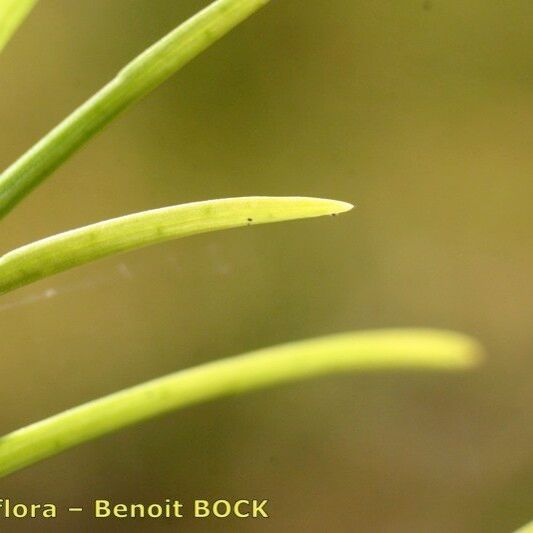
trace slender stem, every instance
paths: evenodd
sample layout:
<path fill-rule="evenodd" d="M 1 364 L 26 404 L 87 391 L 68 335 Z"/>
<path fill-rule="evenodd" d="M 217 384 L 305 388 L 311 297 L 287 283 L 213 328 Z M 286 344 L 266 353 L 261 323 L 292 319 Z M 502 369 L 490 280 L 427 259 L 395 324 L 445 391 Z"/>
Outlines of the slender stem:
<path fill-rule="evenodd" d="M 126 108 L 159 85 L 196 56 L 269 1 L 265 0 L 217 0 L 149 48 L 120 71 L 117 76 L 56 127 L 6 170 L 0 177 L 0 217 L 6 215 L 15 205 L 84 143 Z"/>
<path fill-rule="evenodd" d="M 372 332 L 348 333 L 282 345 L 211 363 L 175 373 L 122 391 L 67 411 L 19 430 L 0 438 L 0 476 L 4 476 L 84 442 L 167 412 L 218 398 L 241 394 L 284 383 L 331 373 L 356 370 L 415 369 L 440 370 L 460 370 L 476 365 L 482 351 L 475 341 L 461 334 L 432 330 L 379 330 Z"/>
<path fill-rule="evenodd" d="M 37 0 L 0 0 L 0 51 L 3 49 L 11 37 L 21 24 L 37 2 Z"/>
<path fill-rule="evenodd" d="M 333 200 L 299 197 L 242 197 L 191 203 L 146 211 L 101 222 L 52 236 L 23 246 L 0 257 L 0 295 L 48 276 L 106 256 L 164 241 L 212 231 L 255 224 L 260 224 L 343 213 L 352 208 L 351 204 Z"/>

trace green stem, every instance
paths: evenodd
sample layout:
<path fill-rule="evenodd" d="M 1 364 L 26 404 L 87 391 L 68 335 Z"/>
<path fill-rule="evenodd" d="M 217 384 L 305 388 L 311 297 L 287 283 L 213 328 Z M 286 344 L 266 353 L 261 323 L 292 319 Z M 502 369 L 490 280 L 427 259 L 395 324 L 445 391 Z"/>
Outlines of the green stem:
<path fill-rule="evenodd" d="M 117 76 L 56 127 L 6 170 L 0 177 L 0 217 L 4 216 L 24 197 L 84 143 L 126 108 L 159 85 L 196 56 L 269 1 L 265 0 L 217 0 L 170 33 L 140 55 L 119 72 Z"/>
<path fill-rule="evenodd" d="M 37 0 L 0 0 L 0 51 L 3 49 L 13 34 L 22 23 L 31 10 L 37 2 Z"/>
<path fill-rule="evenodd" d="M 443 370 L 459 370 L 470 367 L 478 362 L 481 352 L 476 342 L 463 335 L 444 331 L 426 330 L 383 330 L 371 332 L 348 333 L 282 345 L 211 363 L 175 373 L 122 391 L 67 411 L 19 430 L 0 438 L 0 476 L 4 476 L 84 442 L 167 412 L 222 397 L 238 395 L 284 383 L 331 373 L 355 370 L 414 369 Z"/>
<path fill-rule="evenodd" d="M 147 211 L 104 221 L 49 237 L 23 246 L 0 257 L 0 295 L 45 277 L 106 256 L 164 241 L 222 229 L 337 214 L 353 208 L 351 204 L 333 200 L 299 197 L 243 197 L 197 202 Z"/>

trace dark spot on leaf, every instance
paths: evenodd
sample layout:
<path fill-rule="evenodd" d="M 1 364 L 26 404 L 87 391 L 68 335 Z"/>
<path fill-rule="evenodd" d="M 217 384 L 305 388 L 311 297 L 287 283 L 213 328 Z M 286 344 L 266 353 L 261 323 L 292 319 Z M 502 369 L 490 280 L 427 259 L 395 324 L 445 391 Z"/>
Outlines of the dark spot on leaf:
<path fill-rule="evenodd" d="M 247 220 L 248 222 L 252 222 L 254 220 L 252 218 L 248 218 Z"/>

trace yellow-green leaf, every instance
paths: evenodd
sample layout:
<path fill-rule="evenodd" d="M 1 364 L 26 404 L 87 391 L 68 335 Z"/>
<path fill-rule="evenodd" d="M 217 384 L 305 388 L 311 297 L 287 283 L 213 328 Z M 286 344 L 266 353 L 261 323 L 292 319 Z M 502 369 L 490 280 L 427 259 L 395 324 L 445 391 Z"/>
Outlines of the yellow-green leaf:
<path fill-rule="evenodd" d="M 210 363 L 162 377 L 69 410 L 0 438 L 0 476 L 4 476 L 84 442 L 167 412 L 218 398 L 241 394 L 289 382 L 337 372 L 400 369 L 447 371 L 463 370 L 477 364 L 483 352 L 477 342 L 466 336 L 446 331 L 414 330 L 382 330 L 342 334 L 281 345 Z M 354 409 L 358 406 L 347 405 L 345 409 Z"/>
<path fill-rule="evenodd" d="M 48 276 L 106 256 L 164 241 L 206 232 L 256 224 L 268 223 L 342 213 L 352 208 L 351 204 L 334 200 L 300 197 L 242 197 L 198 202 L 151 210 L 104 221 L 49 237 L 21 247 L 6 254 L 0 258 L 0 294 L 4 293 Z"/>

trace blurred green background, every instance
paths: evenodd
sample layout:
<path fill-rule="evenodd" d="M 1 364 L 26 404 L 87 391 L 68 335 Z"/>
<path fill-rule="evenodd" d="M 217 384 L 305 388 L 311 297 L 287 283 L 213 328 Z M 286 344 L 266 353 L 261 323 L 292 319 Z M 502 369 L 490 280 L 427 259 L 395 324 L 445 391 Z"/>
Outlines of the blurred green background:
<path fill-rule="evenodd" d="M 530 0 L 286 1 L 272 3 L 105 130 L 3 221 L 0 242 L 3 251 L 49 234 L 121 214 L 187 201 L 242 195 L 313 195 L 356 202 L 358 208 L 346 216 L 223 232 L 170 243 L 88 265 L 10 294 L 0 301 L 2 357 L 2 433 L 107 393 L 194 364 L 280 342 L 344 330 L 392 326 L 430 326 L 456 329 L 478 336 L 490 354 L 482 371 L 459 375 L 395 373 L 333 377 L 185 410 L 78 448 L 1 481 L 0 497 L 75 506 L 103 497 L 123 502 L 148 502 L 171 498 L 269 498 L 271 517 L 268 521 L 93 522 L 76 514 L 52 523 L 9 522 L 8 531 L 162 530 L 180 527 L 196 531 L 475 532 L 507 532 L 533 518 L 533 335 L 532 244 L 533 4 Z M 128 60 L 205 4 L 196 0 L 43 0 L 0 57 L 0 162 L 3 168 L 104 83 Z"/>

